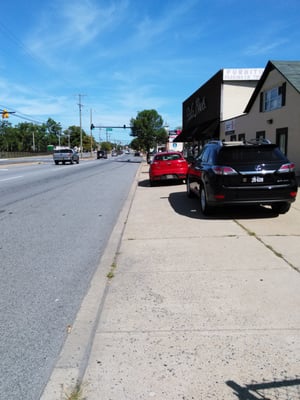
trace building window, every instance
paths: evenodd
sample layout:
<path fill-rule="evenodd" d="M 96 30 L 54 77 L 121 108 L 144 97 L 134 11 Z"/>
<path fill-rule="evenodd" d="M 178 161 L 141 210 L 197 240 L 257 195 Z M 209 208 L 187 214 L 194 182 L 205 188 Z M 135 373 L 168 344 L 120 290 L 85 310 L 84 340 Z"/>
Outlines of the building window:
<path fill-rule="evenodd" d="M 286 82 L 282 86 L 276 87 L 261 93 L 260 100 L 260 112 L 265 112 L 274 110 L 283 107 L 285 104 Z"/>
<path fill-rule="evenodd" d="M 238 141 L 245 141 L 245 133 L 240 133 L 242 134 L 238 134 Z"/>
<path fill-rule="evenodd" d="M 230 137 L 230 141 L 236 141 L 236 135 L 231 135 Z"/>
<path fill-rule="evenodd" d="M 256 140 L 258 141 L 264 139 L 265 139 L 265 131 L 257 131 L 256 134 Z"/>
<path fill-rule="evenodd" d="M 288 128 L 278 128 L 280 129 L 276 129 L 276 143 L 282 152 L 286 155 L 287 155 L 287 150 L 288 132 Z"/>

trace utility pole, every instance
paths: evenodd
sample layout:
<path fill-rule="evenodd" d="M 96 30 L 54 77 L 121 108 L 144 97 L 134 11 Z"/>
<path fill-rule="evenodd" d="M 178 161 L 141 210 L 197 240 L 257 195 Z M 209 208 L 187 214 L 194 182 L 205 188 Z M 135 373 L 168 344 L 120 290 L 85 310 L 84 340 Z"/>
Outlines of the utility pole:
<path fill-rule="evenodd" d="M 93 143 L 92 136 L 93 138 L 92 133 L 92 109 L 90 109 L 90 138 L 91 154 L 91 158 L 93 154 Z"/>
<path fill-rule="evenodd" d="M 78 95 L 79 99 L 79 104 L 78 102 L 79 110 L 80 127 L 80 149 L 81 159 L 82 157 L 83 146 L 82 135 L 82 114 L 81 116 L 82 106 L 83 106 L 81 102 L 81 99 L 83 95 L 81 94 Z"/>

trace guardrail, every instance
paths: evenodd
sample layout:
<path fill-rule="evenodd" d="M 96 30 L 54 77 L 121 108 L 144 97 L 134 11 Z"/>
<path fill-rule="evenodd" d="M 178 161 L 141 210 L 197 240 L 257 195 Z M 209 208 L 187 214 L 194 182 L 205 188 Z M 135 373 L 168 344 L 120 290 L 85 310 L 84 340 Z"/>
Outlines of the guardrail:
<path fill-rule="evenodd" d="M 53 152 L 52 151 L 44 152 L 10 152 L 0 151 L 0 159 L 3 158 L 7 159 L 8 158 L 28 157 L 37 156 L 52 155 Z"/>

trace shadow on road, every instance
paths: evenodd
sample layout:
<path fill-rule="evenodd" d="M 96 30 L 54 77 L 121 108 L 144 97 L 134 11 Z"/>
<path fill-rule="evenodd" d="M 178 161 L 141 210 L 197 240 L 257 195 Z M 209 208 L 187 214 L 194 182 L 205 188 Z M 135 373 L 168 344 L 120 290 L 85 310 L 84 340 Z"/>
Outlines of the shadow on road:
<path fill-rule="evenodd" d="M 175 181 L 168 180 L 170 181 L 165 181 L 157 182 L 155 186 L 155 187 L 170 186 L 176 186 L 181 188 L 184 187 L 185 189 L 185 184 L 184 186 L 181 182 L 174 180 Z M 152 189 L 149 179 L 144 179 L 146 180 L 139 181 L 138 185 L 142 187 L 148 187 Z M 148 172 L 142 172 L 142 174 L 149 175 Z"/>

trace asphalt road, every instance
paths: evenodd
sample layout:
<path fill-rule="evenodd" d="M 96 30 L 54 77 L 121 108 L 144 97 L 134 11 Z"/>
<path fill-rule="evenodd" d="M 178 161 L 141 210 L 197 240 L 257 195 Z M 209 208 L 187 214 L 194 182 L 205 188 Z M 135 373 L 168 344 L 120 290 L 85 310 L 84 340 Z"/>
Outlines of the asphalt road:
<path fill-rule="evenodd" d="M 48 379 L 67 334 L 68 326 L 72 324 L 95 271 L 123 204 L 127 196 L 137 171 L 140 159 L 128 155 L 106 160 L 81 161 L 79 165 L 54 165 L 50 158 L 31 165 L 0 165 L 0 340 L 0 398 L 8 400 L 22 399 L 27 400 L 38 400 Z"/>

